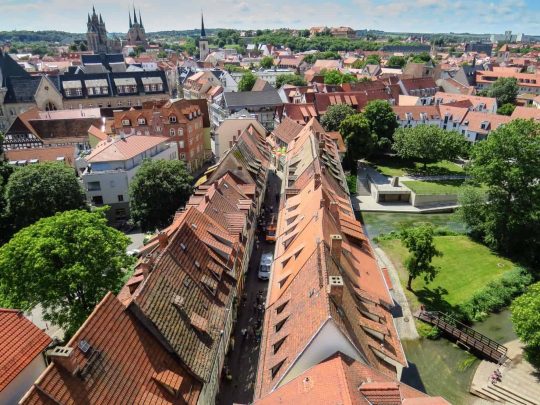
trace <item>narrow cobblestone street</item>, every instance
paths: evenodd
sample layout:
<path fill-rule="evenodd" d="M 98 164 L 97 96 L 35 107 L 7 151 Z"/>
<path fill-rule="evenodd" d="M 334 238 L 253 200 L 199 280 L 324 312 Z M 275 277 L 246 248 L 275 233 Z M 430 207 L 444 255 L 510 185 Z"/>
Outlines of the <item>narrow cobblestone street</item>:
<path fill-rule="evenodd" d="M 221 405 L 242 404 L 249 404 L 253 398 L 259 352 L 261 327 L 265 311 L 257 308 L 260 303 L 263 309 L 267 293 L 268 281 L 258 280 L 258 269 L 262 253 L 274 252 L 275 243 L 266 243 L 264 233 L 258 233 L 259 247 L 254 246 L 245 280 L 245 299 L 240 298 L 241 303 L 238 309 L 236 324 L 232 337 L 233 347 L 226 359 L 225 368 L 222 374 L 222 381 L 217 403 Z M 268 176 L 267 192 L 265 198 L 265 207 L 272 207 L 275 212 L 278 206 L 278 201 L 276 197 L 279 193 L 281 182 L 279 177 L 271 170 Z M 228 373 L 231 378 L 226 378 Z"/>

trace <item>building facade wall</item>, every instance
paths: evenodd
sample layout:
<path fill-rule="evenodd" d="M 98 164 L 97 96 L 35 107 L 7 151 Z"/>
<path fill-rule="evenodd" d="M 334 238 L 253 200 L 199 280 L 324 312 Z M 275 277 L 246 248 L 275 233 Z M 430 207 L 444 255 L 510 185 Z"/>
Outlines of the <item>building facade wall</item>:
<path fill-rule="evenodd" d="M 43 355 L 41 353 L 35 357 L 29 365 L 8 384 L 0 393 L 0 404 L 11 405 L 16 405 L 22 397 L 30 388 L 36 380 L 46 368 L 46 366 Z"/>

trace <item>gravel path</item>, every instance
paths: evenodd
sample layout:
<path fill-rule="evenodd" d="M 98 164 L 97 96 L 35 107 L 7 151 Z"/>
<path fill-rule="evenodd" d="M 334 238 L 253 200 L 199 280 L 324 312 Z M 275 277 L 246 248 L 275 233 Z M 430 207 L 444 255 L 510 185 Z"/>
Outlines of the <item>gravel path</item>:
<path fill-rule="evenodd" d="M 416 329 L 414 319 L 408 302 L 399 279 L 397 270 L 389 258 L 381 248 L 375 247 L 375 253 L 381 266 L 387 268 L 393 287 L 391 294 L 398 307 L 398 311 L 393 311 L 394 319 L 398 334 L 402 340 L 411 340 L 418 339 L 419 335 Z"/>

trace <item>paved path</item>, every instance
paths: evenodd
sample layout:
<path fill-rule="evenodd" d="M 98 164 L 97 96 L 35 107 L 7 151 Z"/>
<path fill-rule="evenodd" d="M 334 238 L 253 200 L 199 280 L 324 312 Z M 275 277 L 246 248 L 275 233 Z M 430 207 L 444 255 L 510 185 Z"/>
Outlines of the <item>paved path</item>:
<path fill-rule="evenodd" d="M 403 213 L 416 213 L 420 214 L 425 213 L 453 212 L 459 206 L 455 204 L 437 204 L 428 206 L 424 206 L 421 208 L 415 207 L 408 203 L 400 202 L 377 203 L 372 196 L 361 195 L 363 196 L 359 196 L 351 197 L 352 206 L 355 211 L 370 212 L 380 212 Z"/>
<path fill-rule="evenodd" d="M 394 289 L 391 292 L 392 296 L 398 307 L 398 311 L 393 311 L 394 321 L 398 334 L 402 340 L 411 340 L 418 339 L 419 335 L 417 331 L 410 307 L 401 284 L 397 270 L 389 258 L 381 248 L 375 247 L 374 250 L 381 267 L 386 267 Z"/>

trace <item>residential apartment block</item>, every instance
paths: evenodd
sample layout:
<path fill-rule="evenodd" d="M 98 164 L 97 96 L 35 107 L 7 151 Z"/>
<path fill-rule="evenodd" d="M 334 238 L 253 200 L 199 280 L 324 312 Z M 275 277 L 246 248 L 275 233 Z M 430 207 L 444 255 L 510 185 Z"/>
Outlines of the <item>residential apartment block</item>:
<path fill-rule="evenodd" d="M 112 208 L 106 213 L 110 222 L 124 221 L 129 218 L 129 185 L 144 159 L 161 160 L 178 160 L 178 150 L 170 145 L 169 138 L 143 135 L 121 135 L 115 138 L 109 137 L 97 144 L 90 154 L 82 159 L 80 166 L 84 167 L 81 173 L 81 177 L 88 202 L 94 206 L 108 205 Z"/>
<path fill-rule="evenodd" d="M 173 100 L 167 101 L 148 103 L 144 108 L 114 113 L 113 131 L 118 135 L 138 135 L 167 137 L 169 142 L 176 146 L 178 158 L 186 163 L 189 170 L 195 171 L 201 167 L 205 160 L 205 134 L 203 118 L 203 113 L 199 105 L 188 100 Z"/>
<path fill-rule="evenodd" d="M 436 106 L 392 106 L 401 127 L 414 127 L 418 125 L 435 125 L 445 130 L 453 130 L 459 132 L 465 136 L 467 140 L 474 142 L 486 139 L 491 131 L 509 122 L 514 118 L 507 116 L 471 110 L 466 107 L 440 104 Z"/>

